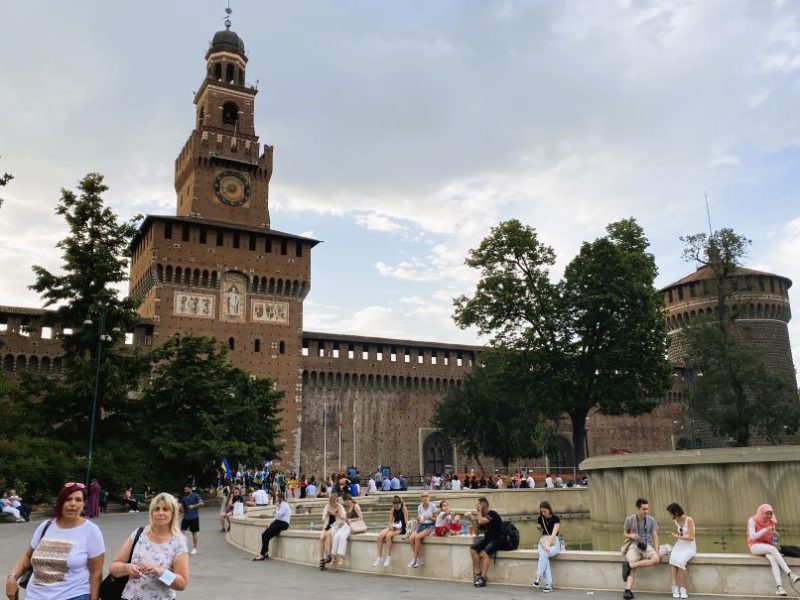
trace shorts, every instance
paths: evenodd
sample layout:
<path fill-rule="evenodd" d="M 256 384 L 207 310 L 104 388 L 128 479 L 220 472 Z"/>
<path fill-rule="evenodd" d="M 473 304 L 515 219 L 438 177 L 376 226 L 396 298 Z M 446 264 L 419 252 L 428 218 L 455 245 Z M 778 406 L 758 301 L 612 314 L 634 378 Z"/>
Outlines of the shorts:
<path fill-rule="evenodd" d="M 486 538 L 482 538 L 472 545 L 471 548 L 473 550 L 477 553 L 486 552 L 487 555 L 491 556 L 495 554 L 497 550 L 497 543 L 492 540 L 487 540 Z"/>
<path fill-rule="evenodd" d="M 646 550 L 642 551 L 638 546 L 637 543 L 631 543 L 625 555 L 626 560 L 628 563 L 635 562 L 648 558 L 657 553 L 652 545 L 648 544 Z"/>
<path fill-rule="evenodd" d="M 180 527 L 181 531 L 189 530 L 193 533 L 199 532 L 200 528 L 199 522 L 199 518 L 191 519 L 183 518 Z"/>
<path fill-rule="evenodd" d="M 430 522 L 426 523 L 424 523 L 418 524 L 416 531 L 418 534 L 423 532 L 434 528 L 436 523 Z M 429 532 L 432 533 L 434 532 Z"/>

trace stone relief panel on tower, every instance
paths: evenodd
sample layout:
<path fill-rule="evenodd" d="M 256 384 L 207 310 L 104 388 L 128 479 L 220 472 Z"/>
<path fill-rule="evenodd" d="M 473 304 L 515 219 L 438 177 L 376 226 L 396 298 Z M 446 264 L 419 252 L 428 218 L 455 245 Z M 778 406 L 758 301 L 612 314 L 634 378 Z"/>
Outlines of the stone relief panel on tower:
<path fill-rule="evenodd" d="M 245 308 L 247 300 L 246 285 L 246 279 L 244 275 L 237 273 L 228 272 L 222 277 L 221 296 L 220 300 L 221 308 L 220 320 L 231 322 L 246 322 L 246 317 Z"/>
<path fill-rule="evenodd" d="M 251 321 L 256 322 L 287 324 L 289 321 L 289 303 L 281 302 L 257 300 L 252 300 L 252 308 Z"/>
<path fill-rule="evenodd" d="M 176 291 L 174 295 L 173 313 L 178 316 L 212 319 L 215 317 L 215 296 L 208 294 L 204 294 Z"/>

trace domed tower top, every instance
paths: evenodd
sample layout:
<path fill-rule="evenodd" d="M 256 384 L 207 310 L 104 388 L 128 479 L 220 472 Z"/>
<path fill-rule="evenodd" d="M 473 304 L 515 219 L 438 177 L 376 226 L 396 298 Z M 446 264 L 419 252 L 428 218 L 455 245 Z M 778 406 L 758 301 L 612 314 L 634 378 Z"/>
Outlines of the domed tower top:
<path fill-rule="evenodd" d="M 247 61 L 245 54 L 245 48 L 243 40 L 233 31 L 228 28 L 227 29 L 216 32 L 209 46 L 206 58 L 213 53 L 225 51 L 233 52 L 237 54 Z"/>

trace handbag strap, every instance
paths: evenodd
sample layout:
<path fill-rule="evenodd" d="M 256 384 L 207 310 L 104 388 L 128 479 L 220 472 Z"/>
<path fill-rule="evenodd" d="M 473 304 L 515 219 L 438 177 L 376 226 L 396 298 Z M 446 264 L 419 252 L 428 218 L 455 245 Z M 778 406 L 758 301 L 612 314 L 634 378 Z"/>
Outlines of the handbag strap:
<path fill-rule="evenodd" d="M 40 542 L 44 537 L 48 529 L 52 522 L 52 519 L 49 519 L 44 526 L 44 527 L 40 536 L 39 542 L 37 544 L 37 548 Z"/>
<path fill-rule="evenodd" d="M 139 527 L 137 530 L 131 549 L 128 561 L 130 563 L 132 560 L 134 549 L 137 544 L 144 529 L 144 527 Z"/>

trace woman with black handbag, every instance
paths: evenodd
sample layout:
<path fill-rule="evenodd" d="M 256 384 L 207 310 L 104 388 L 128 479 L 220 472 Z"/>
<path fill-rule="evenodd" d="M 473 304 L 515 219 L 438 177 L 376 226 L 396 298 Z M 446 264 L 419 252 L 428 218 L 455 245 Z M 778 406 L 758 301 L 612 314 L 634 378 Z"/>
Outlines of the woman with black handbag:
<path fill-rule="evenodd" d="M 120 597 L 125 600 L 170 600 L 176 597 L 175 592 L 184 590 L 189 580 L 189 557 L 186 539 L 180 530 L 179 509 L 175 497 L 166 493 L 160 493 L 151 501 L 149 509 L 149 524 L 140 532 L 135 530 L 124 543 L 115 556 L 109 568 L 109 575 L 119 579 L 128 578 Z"/>
<path fill-rule="evenodd" d="M 102 534 L 98 526 L 81 516 L 85 502 L 85 484 L 78 482 L 67 482 L 58 493 L 53 518 L 39 525 L 34 533 L 30 546 L 15 564 L 6 581 L 6 596 L 11 600 L 18 597 L 20 583 L 27 586 L 26 600 L 98 600 L 105 550 Z"/>

